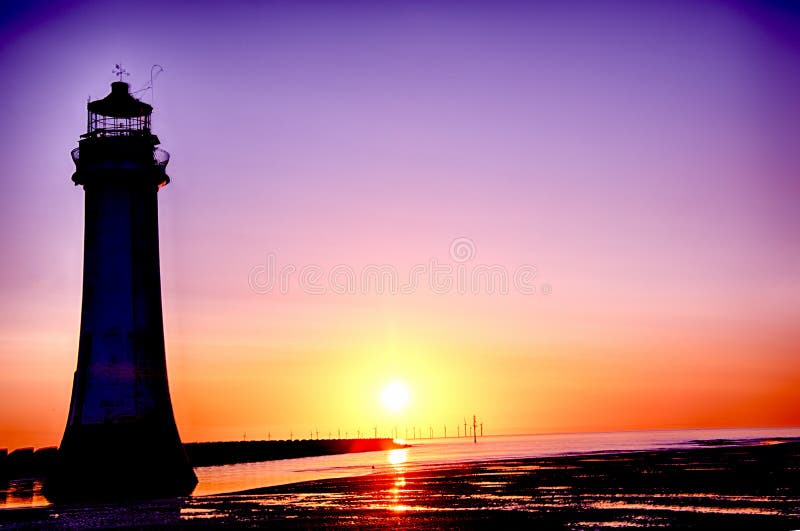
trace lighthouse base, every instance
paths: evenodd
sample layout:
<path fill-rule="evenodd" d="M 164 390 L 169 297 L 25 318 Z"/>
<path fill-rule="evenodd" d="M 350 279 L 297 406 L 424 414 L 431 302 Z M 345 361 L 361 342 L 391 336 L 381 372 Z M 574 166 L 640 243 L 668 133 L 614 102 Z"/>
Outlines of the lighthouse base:
<path fill-rule="evenodd" d="M 197 478 L 189 462 L 174 425 L 136 422 L 138 423 L 81 425 L 68 427 L 59 450 L 58 465 L 44 484 L 44 494 L 49 500 L 57 502 L 96 500 L 150 499 L 189 495 L 197 484 Z"/>

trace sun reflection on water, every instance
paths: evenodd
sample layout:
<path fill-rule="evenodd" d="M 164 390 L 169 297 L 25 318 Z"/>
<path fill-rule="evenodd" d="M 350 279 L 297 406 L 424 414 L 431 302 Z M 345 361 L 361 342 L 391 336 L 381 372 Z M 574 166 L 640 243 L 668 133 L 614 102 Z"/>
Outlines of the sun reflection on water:
<path fill-rule="evenodd" d="M 397 467 L 406 463 L 408 458 L 408 450 L 404 448 L 402 449 L 397 449 L 389 450 L 387 457 L 388 463 L 394 467 Z"/>
<path fill-rule="evenodd" d="M 400 512 L 407 510 L 402 500 L 406 485 L 405 472 L 405 467 L 408 457 L 408 449 L 395 449 L 389 451 L 387 455 L 387 461 L 393 468 L 396 474 L 393 483 L 392 488 L 388 490 L 389 498 L 388 502 L 391 510 Z"/>

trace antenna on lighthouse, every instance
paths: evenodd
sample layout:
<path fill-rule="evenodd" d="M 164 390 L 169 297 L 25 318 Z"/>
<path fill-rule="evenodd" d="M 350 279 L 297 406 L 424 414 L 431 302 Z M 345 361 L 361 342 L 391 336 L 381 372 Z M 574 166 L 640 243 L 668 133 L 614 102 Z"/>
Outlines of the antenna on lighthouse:
<path fill-rule="evenodd" d="M 155 106 L 154 95 L 154 81 L 158 74 L 165 72 L 162 66 L 158 64 L 151 65 L 150 76 L 150 86 L 149 86 L 151 93 L 151 105 Z"/>

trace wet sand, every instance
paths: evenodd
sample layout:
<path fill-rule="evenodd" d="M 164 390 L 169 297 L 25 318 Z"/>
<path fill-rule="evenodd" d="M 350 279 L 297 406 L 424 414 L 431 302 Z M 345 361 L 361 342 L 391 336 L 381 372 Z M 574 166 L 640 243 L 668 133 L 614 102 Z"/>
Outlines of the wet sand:
<path fill-rule="evenodd" d="M 224 495 L 124 505 L 64 506 L 18 511 L 0 511 L 0 527 L 20 528 L 126 527 L 267 527 L 281 529 L 300 529 L 321 527 L 422 529 L 431 528 L 477 528 L 534 527 L 538 529 L 601 529 L 643 527 L 753 529 L 800 529 L 800 440 L 766 440 L 754 442 L 706 441 L 691 449 L 604 453 L 472 463 L 439 467 L 409 468 L 398 462 L 389 473 L 301 483 Z"/>

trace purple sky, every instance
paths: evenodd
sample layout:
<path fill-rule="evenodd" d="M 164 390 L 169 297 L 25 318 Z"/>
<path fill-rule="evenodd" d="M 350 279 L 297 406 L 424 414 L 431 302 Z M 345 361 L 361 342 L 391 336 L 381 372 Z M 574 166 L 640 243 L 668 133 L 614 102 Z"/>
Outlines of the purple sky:
<path fill-rule="evenodd" d="M 631 350 L 632 364 L 644 363 L 645 344 L 669 338 L 686 354 L 730 359 L 730 345 L 747 344 L 736 379 L 745 378 L 751 362 L 776 371 L 790 362 L 792 378 L 797 378 L 797 359 L 786 357 L 800 338 L 793 329 L 800 317 L 800 9 L 790 3 L 702 2 L 225 2 L 141 2 L 37 2 L 0 8 L 0 59 L 4 126 L 0 204 L 0 404 L 19 396 L 38 405 L 19 413 L 0 411 L 1 436 L 55 443 L 63 424 L 77 348 L 81 284 L 82 190 L 72 187 L 70 154 L 85 126 L 85 102 L 106 95 L 114 63 L 124 64 L 133 90 L 147 84 L 151 64 L 165 67 L 155 84 L 154 129 L 173 156 L 168 169 L 173 181 L 159 196 L 167 339 L 179 420 L 196 439 L 225 429 L 192 426 L 191 387 L 203 384 L 202 371 L 183 382 L 176 366 L 217 366 L 199 353 L 214 344 L 230 364 L 246 364 L 247 350 L 269 343 L 267 356 L 310 351 L 309 357 L 332 355 L 321 346 L 364 326 L 400 330 L 424 343 L 488 349 L 525 358 L 542 340 L 579 359 L 578 346 L 595 342 Z M 272 251 L 283 264 L 392 263 L 400 267 L 446 254 L 450 241 L 461 235 L 476 241 L 479 260 L 509 266 L 532 263 L 554 290 L 549 300 L 485 299 L 430 301 L 427 295 L 404 298 L 257 297 L 247 288 L 248 271 Z M 505 418 L 494 423 L 510 430 L 538 429 L 538 425 Z M 426 331 L 431 315 L 446 333 L 463 336 L 463 343 Z M 694 423 L 679 412 L 668 418 L 675 426 Z M 35 398 L 43 385 L 53 388 L 53 396 Z M 312 406 L 298 413 L 315 420 Z M 768 417 L 750 423 L 788 422 Z M 283 421 L 260 417 L 262 425 Z"/>

